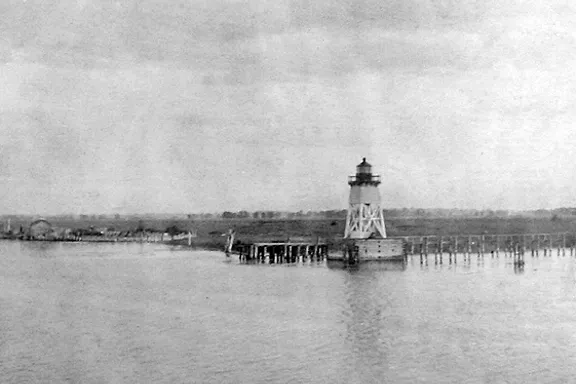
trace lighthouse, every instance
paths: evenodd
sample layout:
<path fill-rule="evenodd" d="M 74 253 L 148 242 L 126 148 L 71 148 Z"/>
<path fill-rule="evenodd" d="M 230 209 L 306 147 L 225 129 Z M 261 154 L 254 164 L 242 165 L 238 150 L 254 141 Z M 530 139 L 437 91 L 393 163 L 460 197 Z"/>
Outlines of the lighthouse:
<path fill-rule="evenodd" d="M 378 260 L 385 261 L 404 261 L 405 251 L 405 241 L 401 238 L 387 238 L 385 223 L 378 186 L 381 182 L 379 175 L 372 174 L 372 166 L 364 159 L 356 168 L 356 174 L 347 178 L 350 189 L 349 202 L 342 250 L 342 254 L 331 254 L 327 255 L 328 260 L 351 262 L 370 261 Z"/>
<path fill-rule="evenodd" d="M 378 187 L 381 182 L 379 175 L 372 175 L 372 166 L 363 157 L 363 161 L 356 167 L 356 174 L 348 177 L 348 183 L 350 187 L 349 203 L 344 238 L 349 239 L 361 239 L 378 238 L 382 239 L 387 238 L 385 224 Z"/>

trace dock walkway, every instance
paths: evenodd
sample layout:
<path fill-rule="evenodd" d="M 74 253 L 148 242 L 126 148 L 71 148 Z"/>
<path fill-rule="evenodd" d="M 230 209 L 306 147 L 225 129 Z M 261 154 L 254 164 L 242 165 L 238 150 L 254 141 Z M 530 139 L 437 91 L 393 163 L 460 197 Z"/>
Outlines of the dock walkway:
<path fill-rule="evenodd" d="M 391 238 L 403 239 L 404 243 L 404 257 L 419 255 L 423 263 L 429 255 L 434 255 L 442 264 L 442 256 L 447 254 L 449 261 L 456 260 L 456 255 L 463 255 L 467 259 L 473 254 L 483 257 L 487 254 L 497 258 L 501 254 L 512 257 L 518 261 L 523 261 L 526 254 L 530 254 L 535 257 L 539 255 L 550 256 L 554 250 L 560 255 L 576 255 L 576 234 L 565 232 L 559 233 L 503 234 L 447 235 L 397 236 Z M 309 241 L 302 239 L 291 239 L 275 241 L 256 241 L 245 244 L 237 244 L 227 253 L 237 255 L 241 261 L 255 260 L 259 262 L 278 263 L 291 263 L 309 260 L 324 260 L 328 254 L 329 247 L 326 241 L 318 239 L 314 241 Z M 341 252 L 337 248 L 334 252 Z"/>
<path fill-rule="evenodd" d="M 528 252 L 534 255 L 538 255 L 541 250 L 545 254 L 552 252 L 552 249 L 556 249 L 559 254 L 561 252 L 565 253 L 568 248 L 573 255 L 576 242 L 576 235 L 566 232 L 560 233 L 511 234 L 452 235 L 443 236 L 439 235 L 412 236 L 400 237 L 406 241 L 406 251 L 407 255 L 422 254 L 426 255 L 432 253 L 476 253 L 480 254 L 489 253 L 499 254 L 500 252 L 509 253 L 520 253 L 524 254 Z"/>
<path fill-rule="evenodd" d="M 576 234 L 562 232 L 557 233 L 511 234 L 452 235 L 445 236 L 435 235 L 398 237 L 405 241 L 405 257 L 420 255 L 420 263 L 427 263 L 428 255 L 433 255 L 436 263 L 442 263 L 444 254 L 448 256 L 448 262 L 457 261 L 457 254 L 463 255 L 465 259 L 470 259 L 471 255 L 476 254 L 479 259 L 487 255 L 498 258 L 502 253 L 504 257 L 513 258 L 514 262 L 523 264 L 525 255 L 538 257 L 541 252 L 543 256 L 551 256 L 554 250 L 560 255 L 565 256 L 569 252 L 570 256 L 576 255 Z"/>

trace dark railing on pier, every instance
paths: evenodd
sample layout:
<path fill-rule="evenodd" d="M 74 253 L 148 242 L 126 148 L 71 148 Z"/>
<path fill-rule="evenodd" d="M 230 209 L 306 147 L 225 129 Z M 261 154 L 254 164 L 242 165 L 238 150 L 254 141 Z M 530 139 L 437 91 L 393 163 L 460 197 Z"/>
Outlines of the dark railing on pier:
<path fill-rule="evenodd" d="M 292 263 L 300 261 L 319 261 L 324 259 L 328 252 L 328 247 L 326 243 L 317 241 L 315 242 L 302 242 L 292 239 L 290 241 L 284 242 L 264 242 L 245 244 L 238 244 L 234 246 L 231 253 L 238 255 L 241 261 L 247 261 L 252 260 L 262 262 L 267 262 L 271 264 L 276 263 Z"/>

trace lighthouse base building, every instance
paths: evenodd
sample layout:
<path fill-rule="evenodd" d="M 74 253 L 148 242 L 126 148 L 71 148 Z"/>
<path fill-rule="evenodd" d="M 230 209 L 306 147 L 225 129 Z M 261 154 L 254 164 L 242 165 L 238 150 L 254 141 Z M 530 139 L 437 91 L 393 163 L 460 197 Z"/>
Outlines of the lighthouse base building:
<path fill-rule="evenodd" d="M 387 239 L 364 239 L 360 240 L 354 239 L 346 240 L 341 255 L 333 255 L 331 259 L 351 262 L 370 261 L 401 261 L 405 259 L 405 242 L 401 239 L 385 238 Z"/>
<path fill-rule="evenodd" d="M 328 259 L 356 262 L 360 261 L 383 260 L 403 260 L 405 255 L 405 243 L 403 239 L 395 239 L 387 238 L 385 224 L 378 187 L 380 183 L 380 175 L 372 175 L 371 166 L 365 159 L 358 165 L 356 174 L 349 177 L 348 183 L 351 187 L 348 207 L 343 249 L 341 254 L 329 255 Z"/>

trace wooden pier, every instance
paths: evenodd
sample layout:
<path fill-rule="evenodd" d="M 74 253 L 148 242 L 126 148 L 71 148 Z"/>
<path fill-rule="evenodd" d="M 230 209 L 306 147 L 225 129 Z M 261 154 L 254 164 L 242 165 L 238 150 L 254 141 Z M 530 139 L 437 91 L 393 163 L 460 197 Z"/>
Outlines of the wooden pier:
<path fill-rule="evenodd" d="M 289 241 L 285 242 L 257 242 L 249 244 L 243 244 L 235 245 L 228 254 L 234 254 L 238 255 L 241 261 L 248 261 L 253 260 L 259 262 L 267 262 L 271 264 L 278 263 L 291 263 L 308 261 L 319 261 L 324 259 L 328 252 L 328 247 L 326 243 L 322 242 L 302 242 Z"/>
<path fill-rule="evenodd" d="M 529 254 L 533 257 L 544 256 L 552 256 L 552 249 L 556 250 L 558 256 L 575 255 L 576 239 L 576 234 L 564 232 L 559 233 L 513 234 L 505 234 L 491 235 L 487 234 L 473 235 L 434 235 L 401 237 L 405 242 L 405 256 L 419 255 L 422 262 L 427 262 L 428 255 L 433 255 L 436 262 L 443 263 L 442 255 L 448 255 L 449 262 L 456 261 L 456 255 L 460 254 L 469 259 L 471 255 L 476 254 L 479 258 L 489 254 L 492 258 L 501 256 L 513 258 L 515 263 L 523 263 L 525 255 Z"/>
<path fill-rule="evenodd" d="M 517 264 L 522 265 L 527 254 L 537 258 L 541 255 L 547 257 L 552 256 L 553 250 L 560 256 L 576 256 L 576 234 L 565 232 L 561 233 L 511 234 L 441 235 L 430 235 L 395 237 L 404 241 L 403 257 L 420 256 L 420 263 L 428 263 L 428 256 L 433 256 L 436 263 L 458 263 L 457 256 L 469 261 L 472 256 L 482 259 L 487 256 L 493 258 L 503 257 L 510 258 Z M 317 238 L 314 242 L 301 239 L 290 239 L 282 241 L 256 241 L 244 244 L 235 244 L 232 248 L 227 248 L 227 255 L 237 255 L 241 261 L 252 261 L 272 264 L 277 263 L 291 263 L 309 261 L 320 261 L 327 258 L 329 250 L 328 244 L 324 241 Z M 339 248 L 333 252 L 343 252 Z"/>

